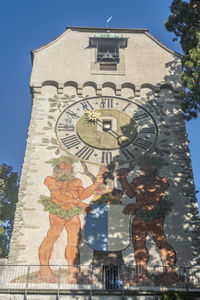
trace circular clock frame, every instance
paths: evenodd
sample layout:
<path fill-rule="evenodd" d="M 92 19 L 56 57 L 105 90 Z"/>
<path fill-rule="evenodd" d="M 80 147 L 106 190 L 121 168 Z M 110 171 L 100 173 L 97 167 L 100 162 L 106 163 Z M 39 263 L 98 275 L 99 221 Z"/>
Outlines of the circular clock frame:
<path fill-rule="evenodd" d="M 120 164 L 135 160 L 146 153 L 152 150 L 156 142 L 158 134 L 158 128 L 155 119 L 147 109 L 133 100 L 111 96 L 98 96 L 79 100 L 71 104 L 62 111 L 57 120 L 55 127 L 55 131 L 57 139 L 63 150 L 80 160 L 99 165 L 107 165 L 111 163 L 115 163 Z M 95 111 L 100 115 L 96 122 L 91 122 L 85 118 L 88 111 Z M 120 138 L 126 141 L 122 143 L 119 143 Z M 106 127 L 110 128 L 105 130 Z"/>

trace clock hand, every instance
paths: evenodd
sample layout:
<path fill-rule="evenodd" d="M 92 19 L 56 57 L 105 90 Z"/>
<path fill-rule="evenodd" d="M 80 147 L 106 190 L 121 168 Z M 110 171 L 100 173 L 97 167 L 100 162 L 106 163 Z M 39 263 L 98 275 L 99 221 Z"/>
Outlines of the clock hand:
<path fill-rule="evenodd" d="M 91 111 L 86 111 L 86 119 L 87 119 L 89 123 L 95 123 L 100 126 L 103 127 L 103 123 L 99 118 L 100 114 L 97 112 L 93 110 Z M 128 137 L 122 135 L 118 135 L 116 132 L 111 129 L 109 129 L 105 130 L 115 138 L 117 139 L 118 143 L 119 144 L 121 145 L 128 140 Z M 100 125 L 99 123 L 100 121 Z"/>
<path fill-rule="evenodd" d="M 116 132 L 111 129 L 107 129 L 106 131 L 113 136 L 113 137 L 117 139 L 118 143 L 118 144 L 122 145 L 124 143 L 128 141 L 128 137 L 126 136 L 120 135 L 116 133 Z M 102 127 L 103 127 L 103 122 L 99 119 L 97 117 L 96 122 L 96 124 Z M 100 125 L 99 123 L 100 121 Z"/>
<path fill-rule="evenodd" d="M 103 131 L 106 131 L 110 134 L 115 138 L 118 139 L 120 136 L 115 132 L 111 129 L 108 129 Z M 97 119 L 96 122 L 96 124 L 100 126 L 101 128 L 103 124 L 103 122 L 101 120 Z M 113 134 L 114 132 L 114 136 Z"/>
<path fill-rule="evenodd" d="M 114 131 L 113 130 L 108 128 L 107 130 L 106 127 L 104 131 L 106 131 L 110 133 L 112 133 L 110 132 L 114 133 L 115 136 L 114 137 L 118 138 L 121 136 L 119 135 Z M 97 119 L 96 122 L 100 127 L 101 125 L 103 129 L 103 122 L 99 119 Z"/>

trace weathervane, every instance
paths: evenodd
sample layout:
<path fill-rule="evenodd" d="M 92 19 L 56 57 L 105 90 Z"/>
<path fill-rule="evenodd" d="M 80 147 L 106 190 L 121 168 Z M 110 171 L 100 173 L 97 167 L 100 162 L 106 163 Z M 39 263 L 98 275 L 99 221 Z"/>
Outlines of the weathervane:
<path fill-rule="evenodd" d="M 108 29 L 108 24 L 112 18 L 112 16 L 110 16 L 107 20 L 107 22 L 106 20 L 107 26 L 106 26 Z"/>

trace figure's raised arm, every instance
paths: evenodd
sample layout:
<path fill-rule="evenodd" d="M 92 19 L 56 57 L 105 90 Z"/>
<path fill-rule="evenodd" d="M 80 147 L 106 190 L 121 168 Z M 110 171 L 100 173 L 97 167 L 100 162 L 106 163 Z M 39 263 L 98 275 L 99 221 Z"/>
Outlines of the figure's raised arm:
<path fill-rule="evenodd" d="M 128 197 L 133 198 L 135 195 L 135 191 L 134 182 L 133 182 L 130 184 L 127 179 L 128 173 L 128 169 L 124 168 L 120 169 L 116 171 L 117 178 L 121 185 L 123 190 Z"/>
<path fill-rule="evenodd" d="M 84 189 L 85 188 L 80 189 L 80 194 L 79 199 L 82 201 L 86 199 L 92 195 L 95 190 L 96 190 L 99 185 L 103 183 L 104 179 L 104 175 L 107 171 L 107 169 L 106 168 L 102 168 L 102 170 L 101 168 L 96 176 L 96 180 L 93 184 L 88 187 Z"/>
<path fill-rule="evenodd" d="M 169 183 L 166 178 L 159 177 L 155 178 L 157 179 L 159 183 L 158 184 L 156 187 L 156 191 L 158 194 L 159 192 L 161 197 L 163 196 L 165 191 L 168 189 L 169 185 Z"/>

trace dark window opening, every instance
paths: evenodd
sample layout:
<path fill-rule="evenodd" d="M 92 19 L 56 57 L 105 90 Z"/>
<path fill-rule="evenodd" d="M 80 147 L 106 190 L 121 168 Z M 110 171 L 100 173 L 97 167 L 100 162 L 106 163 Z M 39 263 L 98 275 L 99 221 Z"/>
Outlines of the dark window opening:
<path fill-rule="evenodd" d="M 100 70 L 107 70 L 116 71 L 117 69 L 117 65 L 120 61 L 120 53 L 119 49 L 123 47 L 123 49 L 127 47 L 127 38 L 123 38 L 123 35 L 115 33 L 108 32 L 104 32 L 104 33 L 97 34 L 96 33 L 94 37 L 89 37 L 89 46 L 91 47 L 95 47 L 97 52 L 96 61 L 99 65 L 100 66 Z"/>
<path fill-rule="evenodd" d="M 101 64 L 115 64 L 119 63 L 119 47 L 118 43 L 110 42 L 98 43 L 97 48 L 97 62 Z"/>
<path fill-rule="evenodd" d="M 117 266 L 109 265 L 111 266 L 106 266 L 102 267 L 104 268 L 103 276 L 104 280 L 104 285 L 105 289 L 116 289 L 116 281 L 118 278 L 118 268 Z"/>

